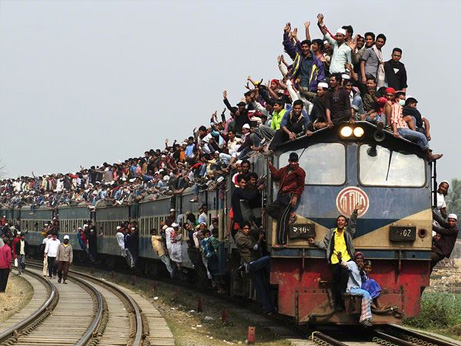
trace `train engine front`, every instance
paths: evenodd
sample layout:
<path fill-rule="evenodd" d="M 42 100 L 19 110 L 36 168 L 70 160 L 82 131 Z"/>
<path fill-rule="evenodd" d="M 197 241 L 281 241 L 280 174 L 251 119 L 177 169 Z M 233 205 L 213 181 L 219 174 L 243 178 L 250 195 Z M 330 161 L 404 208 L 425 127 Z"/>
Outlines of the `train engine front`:
<path fill-rule="evenodd" d="M 379 300 L 381 309 L 373 311 L 373 324 L 398 323 L 403 316 L 410 317 L 419 314 L 421 290 L 429 284 L 432 216 L 431 207 L 431 165 L 422 158 L 419 148 L 407 141 L 393 137 L 389 132 L 378 132 L 375 126 L 369 123 L 360 122 L 319 131 L 310 137 L 304 137 L 284 145 L 276 154 L 274 162 L 277 167 L 286 166 L 290 152 L 296 152 L 299 157 L 299 165 L 306 171 L 305 188 L 296 212 L 296 221 L 289 225 L 288 244 L 282 247 L 276 246 L 276 220 L 271 221 L 268 234 L 271 256 L 271 284 L 278 286 L 278 313 L 293 317 L 298 324 L 314 323 L 357 324 L 361 300 L 344 294 L 345 311 L 335 311 L 332 289 L 333 281 L 325 251 L 309 243 L 309 237 L 320 242 L 334 225 L 339 214 L 350 216 L 356 204 L 364 205 L 359 213 L 353 242 L 356 250 L 361 251 L 366 259 L 372 262 L 371 278 L 375 279 L 382 288 Z M 278 183 L 272 182 L 272 191 L 268 196 L 273 200 L 277 192 Z"/>

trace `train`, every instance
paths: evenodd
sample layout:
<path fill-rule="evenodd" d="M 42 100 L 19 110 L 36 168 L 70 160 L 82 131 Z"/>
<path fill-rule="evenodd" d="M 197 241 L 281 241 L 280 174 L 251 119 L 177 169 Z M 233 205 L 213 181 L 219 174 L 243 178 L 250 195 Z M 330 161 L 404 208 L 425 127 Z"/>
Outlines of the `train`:
<path fill-rule="evenodd" d="M 418 146 L 404 139 L 394 137 L 391 132 L 379 130 L 373 123 L 358 121 L 316 131 L 310 136 L 306 135 L 280 145 L 271 156 L 257 154 L 250 157 L 251 169 L 266 180 L 262 198 L 264 204 L 274 200 L 277 192 L 277 183 L 272 180 L 266 160 L 271 160 L 276 167 L 286 166 L 290 152 L 298 153 L 300 166 L 306 171 L 305 188 L 297 209 L 297 220 L 290 225 L 287 246 L 276 247 L 276 220 L 263 213 L 266 236 L 266 250 L 270 257 L 269 278 L 274 301 L 280 314 L 289 318 L 297 325 L 317 324 L 358 325 L 357 315 L 360 311 L 360 299 L 345 296 L 346 310 L 334 311 L 332 288 L 333 281 L 324 250 L 309 244 L 308 237 L 321 241 L 340 214 L 350 216 L 356 203 L 364 205 L 359 212 L 354 240 L 354 247 L 373 263 L 372 276 L 381 286 L 380 304 L 387 308 L 373 313 L 373 324 L 401 323 L 403 317 L 418 316 L 422 291 L 429 285 L 430 269 L 432 210 L 436 188 L 436 163 L 427 161 Z M 0 211 L 10 219 L 17 219 L 32 248 L 38 249 L 43 237 L 40 231 L 46 222 L 59 215 L 60 235 L 69 234 L 75 252 L 81 252 L 76 236 L 76 229 L 88 220 L 93 220 L 102 236 L 97 241 L 98 258 L 112 267 L 120 260 L 120 250 L 115 238 L 116 226 L 127 220 L 137 220 L 139 227 L 139 259 L 137 269 L 154 276 L 161 275 L 162 265 L 151 245 L 150 230 L 157 227 L 166 219 L 172 206 L 183 216 L 188 210 L 197 214 L 199 205 L 207 203 L 209 218 L 217 215 L 221 245 L 219 253 L 219 273 L 227 284 L 227 293 L 232 296 L 241 295 L 255 300 L 254 290 L 248 276 L 236 274 L 239 260 L 232 237 L 225 239 L 234 184 L 228 176 L 220 189 L 200 191 L 199 203 L 192 203 L 193 192 L 188 190 L 173 200 L 168 196 L 127 206 L 97 206 L 94 210 L 84 206 L 61 206 L 57 209 L 37 208 L 33 214 L 25 207 L 21 209 L 4 209 Z M 186 261 L 183 265 L 193 271 L 193 263 Z M 183 242 L 184 253 L 187 259 L 187 244 Z"/>

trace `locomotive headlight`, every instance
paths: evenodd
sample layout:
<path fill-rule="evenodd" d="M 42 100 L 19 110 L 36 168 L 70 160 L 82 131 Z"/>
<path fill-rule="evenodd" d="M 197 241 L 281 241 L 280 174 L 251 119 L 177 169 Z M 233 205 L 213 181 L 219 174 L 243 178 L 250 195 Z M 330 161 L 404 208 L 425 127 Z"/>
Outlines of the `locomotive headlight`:
<path fill-rule="evenodd" d="M 358 138 L 359 138 L 363 137 L 364 133 L 364 131 L 362 127 L 356 127 L 353 131 L 354 136 Z"/>
<path fill-rule="evenodd" d="M 353 132 L 352 128 L 348 126 L 344 126 L 340 131 L 340 135 L 345 138 L 347 138 L 351 136 Z"/>

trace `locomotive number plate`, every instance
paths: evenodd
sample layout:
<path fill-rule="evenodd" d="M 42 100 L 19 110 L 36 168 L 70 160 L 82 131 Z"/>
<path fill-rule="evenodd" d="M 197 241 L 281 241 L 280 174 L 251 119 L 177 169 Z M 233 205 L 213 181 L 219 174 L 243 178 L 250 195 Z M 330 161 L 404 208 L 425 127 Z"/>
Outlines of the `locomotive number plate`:
<path fill-rule="evenodd" d="M 391 226 L 390 229 L 389 237 L 390 241 L 414 241 L 416 238 L 416 227 L 395 226 Z"/>
<path fill-rule="evenodd" d="M 297 224 L 295 225 L 290 225 L 289 228 L 289 236 L 291 239 L 298 238 L 302 238 L 306 239 L 311 238 L 315 238 L 316 233 L 315 232 L 315 224 Z"/>

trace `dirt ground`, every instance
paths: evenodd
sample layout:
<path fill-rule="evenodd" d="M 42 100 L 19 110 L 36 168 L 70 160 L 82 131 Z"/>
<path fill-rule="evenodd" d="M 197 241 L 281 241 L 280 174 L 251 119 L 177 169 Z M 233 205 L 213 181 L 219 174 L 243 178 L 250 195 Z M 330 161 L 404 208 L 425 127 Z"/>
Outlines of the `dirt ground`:
<path fill-rule="evenodd" d="M 31 285 L 23 278 L 14 274 L 15 270 L 13 268 L 13 272 L 10 272 L 7 288 L 5 293 L 0 293 L 0 323 L 8 319 L 12 315 L 23 308 L 29 302 L 33 295 L 33 289 Z"/>
<path fill-rule="evenodd" d="M 175 337 L 177 346 L 205 346 L 246 344 L 249 325 L 255 325 L 239 315 L 239 308 L 224 302 L 220 299 L 197 294 L 195 291 L 176 287 L 165 283 L 139 278 L 134 286 L 131 283 L 129 276 L 117 273 L 114 274 L 114 280 L 109 273 L 95 270 L 94 275 L 108 280 L 131 289 L 149 299 L 165 318 Z M 265 330 L 263 326 L 256 326 L 256 345 L 275 346 L 288 346 L 292 344 L 282 337 L 275 336 L 272 332 Z M 223 309 L 227 309 L 228 319 L 224 324 L 222 318 Z M 201 297 L 203 312 L 197 313 L 199 299 Z M 78 271 L 85 270 L 79 266 Z"/>

